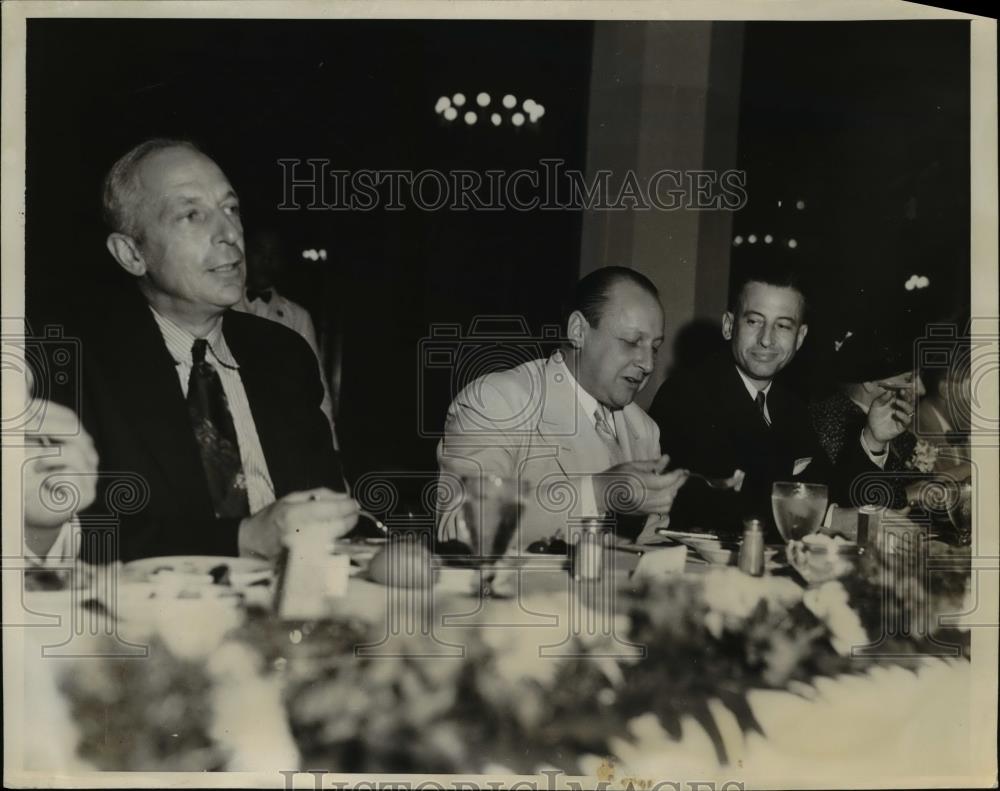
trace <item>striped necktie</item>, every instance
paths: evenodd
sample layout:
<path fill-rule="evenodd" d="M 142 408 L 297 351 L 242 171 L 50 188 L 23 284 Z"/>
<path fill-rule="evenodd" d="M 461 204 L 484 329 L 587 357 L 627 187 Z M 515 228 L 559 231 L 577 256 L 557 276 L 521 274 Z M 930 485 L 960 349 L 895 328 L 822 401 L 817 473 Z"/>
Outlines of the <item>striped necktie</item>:
<path fill-rule="evenodd" d="M 598 435 L 607 447 L 611 461 L 612 467 L 625 462 L 624 453 L 606 417 L 602 408 L 598 407 L 595 411 L 594 416 L 595 428 Z"/>

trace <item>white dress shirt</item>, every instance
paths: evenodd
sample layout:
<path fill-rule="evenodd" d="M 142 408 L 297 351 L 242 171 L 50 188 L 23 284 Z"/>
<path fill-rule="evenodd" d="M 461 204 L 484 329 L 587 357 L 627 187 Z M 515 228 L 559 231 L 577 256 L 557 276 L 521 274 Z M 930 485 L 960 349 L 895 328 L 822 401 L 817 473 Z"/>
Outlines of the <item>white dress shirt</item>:
<path fill-rule="evenodd" d="M 617 431 L 612 413 L 602 404 L 601 404 L 578 383 L 564 362 L 560 361 L 558 365 L 562 368 L 568 383 L 574 388 L 583 414 L 597 431 L 595 413 L 600 411 L 612 432 L 617 437 Z M 581 477 L 580 506 L 581 515 L 585 517 L 597 517 L 603 514 L 597 507 L 592 475 Z"/>
<path fill-rule="evenodd" d="M 736 369 L 740 376 L 752 400 L 756 401 L 758 392 L 764 393 L 765 397 L 764 408 L 763 412 L 769 424 L 772 421 L 766 399 L 773 382 L 770 380 L 764 388 L 758 388 L 752 380 L 737 366 Z"/>
<path fill-rule="evenodd" d="M 25 545 L 24 550 L 24 556 L 30 568 L 44 568 L 64 564 L 75 559 L 78 553 L 78 542 L 76 537 L 79 532 L 79 524 L 77 519 L 74 517 L 60 527 L 56 538 L 44 556 L 37 555 Z"/>
<path fill-rule="evenodd" d="M 208 343 L 206 361 L 218 372 L 233 420 L 239 446 L 242 465 L 246 480 L 250 513 L 254 514 L 275 501 L 274 490 L 246 393 L 239 372 L 239 367 L 225 341 L 221 320 L 205 339 Z M 151 308 L 169 353 L 174 360 L 182 393 L 186 399 L 192 364 L 191 350 L 197 337 Z"/>

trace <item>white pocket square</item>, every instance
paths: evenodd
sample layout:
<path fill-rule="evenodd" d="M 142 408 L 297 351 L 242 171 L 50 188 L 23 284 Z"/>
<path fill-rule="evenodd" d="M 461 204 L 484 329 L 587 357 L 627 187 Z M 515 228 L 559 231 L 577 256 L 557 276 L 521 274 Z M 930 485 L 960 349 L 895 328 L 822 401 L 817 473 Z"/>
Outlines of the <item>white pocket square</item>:
<path fill-rule="evenodd" d="M 812 457 L 803 457 L 805 458 L 796 459 L 793 466 L 793 476 L 797 476 L 803 472 L 809 465 L 813 461 Z"/>

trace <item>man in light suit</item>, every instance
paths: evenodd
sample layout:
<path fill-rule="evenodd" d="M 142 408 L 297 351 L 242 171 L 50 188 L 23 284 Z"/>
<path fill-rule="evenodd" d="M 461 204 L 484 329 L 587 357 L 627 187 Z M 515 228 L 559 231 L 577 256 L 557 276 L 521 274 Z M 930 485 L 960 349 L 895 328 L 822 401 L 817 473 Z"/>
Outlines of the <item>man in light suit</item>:
<path fill-rule="evenodd" d="M 437 453 L 444 491 L 461 475 L 480 481 L 487 475 L 527 482 L 528 492 L 513 549 L 522 552 L 531 542 L 565 536 L 570 521 L 619 514 L 633 518 L 618 520 L 618 532 L 634 539 L 644 523 L 665 522 L 676 492 L 687 479 L 684 469 L 664 474 L 669 458 L 660 454 L 658 427 L 633 400 L 653 372 L 655 356 L 663 340 L 663 314 L 656 287 L 641 274 L 625 267 L 606 267 L 590 274 L 577 283 L 566 324 L 566 343 L 549 358 L 532 360 L 512 369 L 483 376 L 465 387 L 451 404 Z M 461 506 L 453 501 L 439 511 L 439 539 L 470 541 L 462 523 Z"/>

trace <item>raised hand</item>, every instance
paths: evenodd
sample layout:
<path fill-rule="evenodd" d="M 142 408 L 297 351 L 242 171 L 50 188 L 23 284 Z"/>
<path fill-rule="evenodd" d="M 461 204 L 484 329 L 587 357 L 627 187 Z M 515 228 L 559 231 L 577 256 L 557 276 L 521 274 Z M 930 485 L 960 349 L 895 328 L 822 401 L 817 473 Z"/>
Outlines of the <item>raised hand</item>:
<path fill-rule="evenodd" d="M 76 414 L 67 407 L 52 402 L 36 403 L 31 410 L 43 414 L 38 430 L 24 436 L 29 446 L 26 452 L 27 460 L 22 473 L 23 518 L 26 527 L 40 529 L 57 527 L 68 521 L 76 511 L 83 510 L 93 503 L 96 493 L 98 455 L 91 437 L 82 427 Z"/>
<path fill-rule="evenodd" d="M 908 399 L 895 390 L 888 390 L 872 402 L 867 418 L 866 429 L 870 439 L 882 447 L 876 450 L 884 449 L 884 445 L 907 430 L 912 423 L 914 410 L 912 405 Z"/>
<path fill-rule="evenodd" d="M 593 477 L 596 503 L 599 509 L 621 513 L 668 514 L 678 491 L 688 478 L 688 471 L 682 469 L 664 473 L 669 461 L 669 456 L 664 455 L 656 459 L 627 462 L 615 466 Z"/>
<path fill-rule="evenodd" d="M 239 553 L 274 558 L 279 555 L 283 546 L 296 532 L 313 529 L 322 529 L 328 532 L 331 541 L 344 535 L 354 527 L 358 518 L 358 503 L 348 495 L 325 488 L 318 488 L 289 494 L 242 521 L 239 530 Z"/>

